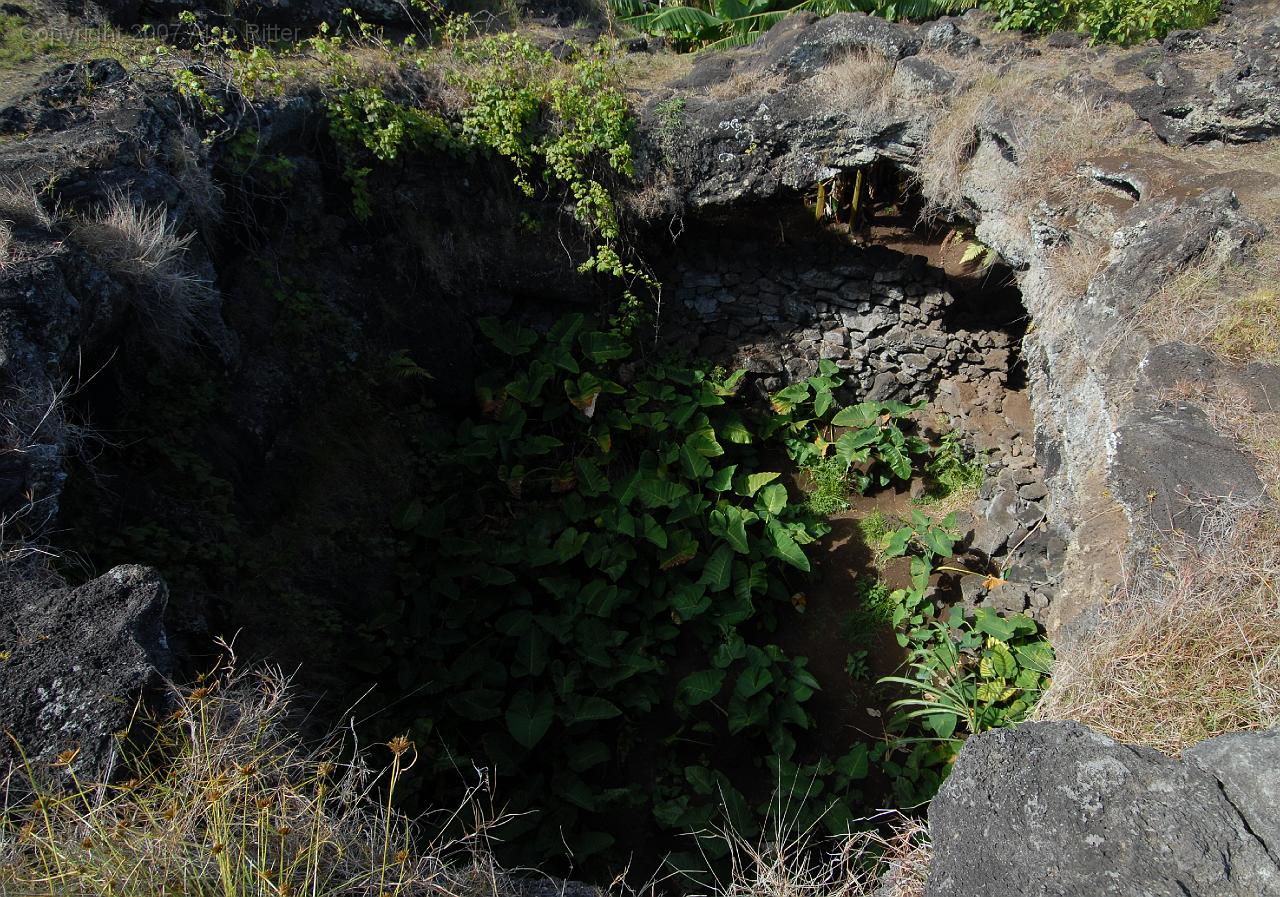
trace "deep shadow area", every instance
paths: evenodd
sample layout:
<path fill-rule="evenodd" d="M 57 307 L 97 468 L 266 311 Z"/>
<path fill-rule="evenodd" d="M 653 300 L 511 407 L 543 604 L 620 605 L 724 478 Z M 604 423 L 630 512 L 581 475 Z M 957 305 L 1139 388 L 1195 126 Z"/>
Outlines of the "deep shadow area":
<path fill-rule="evenodd" d="M 314 711 L 305 722 L 310 735 L 352 716 L 370 741 L 406 731 L 422 746 L 424 777 L 400 793 L 408 809 L 439 805 L 494 765 L 500 797 L 523 786 L 522 772 L 498 762 L 507 725 L 500 711 L 470 720 L 492 726 L 464 758 L 437 731 L 437 718 L 455 712 L 454 694 L 440 692 L 441 671 L 420 663 L 404 638 L 438 638 L 419 611 L 436 601 L 437 565 L 406 536 L 405 511 L 435 486 L 435 443 L 477 409 L 474 377 L 492 361 L 475 321 L 493 315 L 545 332 L 568 310 L 610 311 L 619 285 L 575 271 L 587 247 L 570 239 L 561 208 L 517 197 L 504 170 L 449 162 L 374 175 L 375 218 L 358 222 L 329 148 L 299 133 L 263 150 L 272 165 L 224 158 L 219 173 L 229 201 L 224 227 L 207 235 L 232 344 L 185 347 L 177 354 L 139 345 L 108 359 L 76 401 L 102 437 L 65 491 L 63 540 L 85 574 L 125 561 L 155 565 L 171 585 L 170 629 L 191 674 L 215 663 L 214 636 L 232 636 L 245 662 L 266 660 L 293 670 Z M 665 339 L 648 357 L 676 356 L 747 368 L 749 391 L 765 395 L 833 358 L 849 380 L 841 399 L 931 397 L 948 378 L 1004 392 L 1018 389 L 1016 350 L 1025 323 L 1017 295 L 998 264 L 978 274 L 947 265 L 944 233 L 892 231 L 890 211 L 872 209 L 863 233 L 816 217 L 799 194 L 782 202 L 731 209 L 715 219 L 689 220 L 675 245 L 642 236 L 667 296 L 659 321 Z M 745 632 L 751 641 L 805 660 L 819 687 L 808 708 L 815 722 L 794 755 L 803 764 L 883 740 L 889 694 L 874 679 L 896 671 L 903 655 L 888 627 L 856 623 L 858 580 L 874 576 L 901 585 L 902 563 L 879 563 L 857 522 L 871 511 L 904 516 L 914 505 L 907 485 L 855 500 L 813 551 L 815 574 Z M 625 718 L 611 728 L 609 774 L 650 795 L 700 786 L 699 767 L 733 777 L 752 809 L 767 804 L 777 783 L 758 747 L 697 726 L 725 711 L 716 705 L 683 729 L 667 707 L 680 681 L 707 665 L 699 644 L 685 640 L 663 664 L 654 714 L 638 727 Z M 646 877 L 678 843 L 644 803 L 606 812 L 549 778 L 524 829 L 579 826 L 564 838 L 603 833 L 620 838 L 586 867 L 563 863 L 556 871 L 605 878 L 633 855 L 637 876 Z M 872 776 L 857 795 L 867 808 L 884 805 L 884 783 Z M 681 757 L 688 783 L 662 781 L 661 761 Z M 804 479 L 787 470 L 792 494 L 802 501 Z M 482 638 L 459 656 L 486 659 Z M 851 673 L 850 657 L 864 651 L 861 672 Z M 492 607 L 494 626 L 513 605 Z"/>

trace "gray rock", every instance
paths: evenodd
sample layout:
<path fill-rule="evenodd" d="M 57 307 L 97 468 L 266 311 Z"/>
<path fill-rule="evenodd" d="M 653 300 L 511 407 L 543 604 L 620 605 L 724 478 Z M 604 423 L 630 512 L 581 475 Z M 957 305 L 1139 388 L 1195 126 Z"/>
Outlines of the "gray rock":
<path fill-rule="evenodd" d="M 912 56 L 900 61 L 895 69 L 892 81 L 895 88 L 901 96 L 909 100 L 919 100 L 928 96 L 945 96 L 954 90 L 956 82 L 955 76 L 937 63 L 919 56 Z"/>
<path fill-rule="evenodd" d="M 807 76 L 824 64 L 852 51 L 875 52 L 890 60 L 899 60 L 918 52 L 922 42 L 907 27 L 892 23 L 881 17 L 857 13 L 842 13 L 822 19 L 809 28 L 778 35 L 776 40 L 762 46 L 770 55 L 773 70 L 783 72 L 794 78 Z M 773 38 L 777 29 L 773 29 L 765 40 Z"/>
<path fill-rule="evenodd" d="M 75 768 L 82 781 L 98 781 L 110 774 L 115 756 L 114 733 L 127 727 L 138 698 L 172 673 L 170 652 L 162 621 L 168 597 L 167 585 L 153 569 L 136 566 L 120 566 L 77 588 L 30 583 L 6 589 L 0 600 L 0 644 L 9 656 L 0 666 L 0 721 L 21 747 L 37 776 L 53 775 L 51 764 L 62 751 L 79 750 Z M 0 768 L 21 760 L 14 743 L 6 738 L 0 745 Z"/>
<path fill-rule="evenodd" d="M 1043 483 L 1033 482 L 1019 487 L 1018 492 L 1019 498 L 1034 502 L 1039 501 L 1046 497 L 1048 493 L 1047 487 Z"/>
<path fill-rule="evenodd" d="M 1133 507 L 1147 507 L 1155 524 L 1175 528 L 1196 536 L 1199 532 L 1206 512 L 1203 501 L 1230 497 L 1237 500 L 1253 501 L 1263 496 L 1263 486 L 1253 466 L 1232 441 L 1214 431 L 1202 409 L 1182 402 L 1133 411 L 1116 432 L 1114 460 L 1111 471 L 1111 485 L 1116 495 Z"/>
<path fill-rule="evenodd" d="M 1241 815 L 1250 831 L 1263 843 L 1273 860 L 1280 858 L 1280 728 L 1261 733 L 1237 733 L 1206 740 L 1183 752 L 1184 762 L 1192 763 L 1207 771 L 1220 782 L 1224 795 Z"/>
<path fill-rule="evenodd" d="M 969 738 L 929 811 L 934 851 L 927 897 L 954 897 L 1006 893 L 1063 897 L 1190 897 L 1241 897 L 1280 893 L 1280 865 L 1233 802 L 1225 785 L 1208 768 L 1232 751 L 1239 754 L 1227 774 L 1233 788 L 1257 791 L 1260 800 L 1249 806 L 1273 826 L 1277 805 L 1261 803 L 1276 780 L 1275 736 L 1250 735 L 1220 750 L 1210 747 L 1180 763 L 1152 750 L 1121 745 L 1074 722 L 1030 723 Z"/>
<path fill-rule="evenodd" d="M 1132 92 L 1126 98 L 1139 117 L 1149 122 L 1159 137 L 1175 145 L 1216 140 L 1237 143 L 1262 140 L 1280 133 L 1280 24 L 1272 24 L 1241 37 L 1229 70 L 1216 72 L 1206 83 L 1198 82 L 1196 75 L 1181 66 L 1176 59 L 1167 58 L 1147 70 L 1153 84 Z M 1177 32 L 1166 39 L 1165 52 L 1176 54 L 1205 40 L 1202 32 Z"/>

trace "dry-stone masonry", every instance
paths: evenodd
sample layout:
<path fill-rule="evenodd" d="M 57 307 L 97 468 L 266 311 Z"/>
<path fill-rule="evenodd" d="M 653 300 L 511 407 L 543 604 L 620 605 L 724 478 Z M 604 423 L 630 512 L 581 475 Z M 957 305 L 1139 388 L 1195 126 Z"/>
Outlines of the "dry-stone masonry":
<path fill-rule="evenodd" d="M 861 249 L 843 244 L 798 252 L 792 247 L 744 246 L 727 242 L 706 247 L 680 260 L 674 297 L 693 325 L 684 331 L 692 347 L 713 358 L 727 358 L 761 376 L 758 382 L 766 391 L 815 374 L 819 359 L 831 359 L 845 372 L 852 395 L 869 400 L 929 398 L 942 379 L 957 376 L 969 380 L 1005 383 L 1014 339 L 1003 327 L 979 320 L 950 291 L 941 273 L 927 267 L 925 259 L 877 247 Z"/>

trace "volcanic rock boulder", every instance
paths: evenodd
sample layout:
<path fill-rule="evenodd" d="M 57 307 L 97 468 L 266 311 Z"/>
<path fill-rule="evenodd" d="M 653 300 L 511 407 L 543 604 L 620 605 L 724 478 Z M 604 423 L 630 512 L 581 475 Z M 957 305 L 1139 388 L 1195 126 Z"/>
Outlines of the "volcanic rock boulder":
<path fill-rule="evenodd" d="M 1170 897 L 1280 894 L 1280 771 L 1280 732 L 1237 734 L 1209 740 L 1187 751 L 1180 762 L 1150 749 L 1122 745 L 1074 722 L 1033 723 L 975 736 L 966 743 L 953 772 L 929 808 L 929 821 L 935 840 L 928 896 L 988 894 Z"/>
<path fill-rule="evenodd" d="M 5 736 L 0 742 L 0 774 L 24 761 L 38 780 L 54 775 L 53 764 L 64 751 L 78 751 L 74 765 L 81 782 L 99 781 L 110 775 L 115 757 L 115 733 L 127 727 L 139 696 L 160 685 L 173 663 L 162 623 L 169 592 L 162 578 L 151 568 L 130 565 L 117 567 L 77 588 L 27 582 L 0 590 L 0 648 L 6 659 L 0 662 L 0 714 Z"/>

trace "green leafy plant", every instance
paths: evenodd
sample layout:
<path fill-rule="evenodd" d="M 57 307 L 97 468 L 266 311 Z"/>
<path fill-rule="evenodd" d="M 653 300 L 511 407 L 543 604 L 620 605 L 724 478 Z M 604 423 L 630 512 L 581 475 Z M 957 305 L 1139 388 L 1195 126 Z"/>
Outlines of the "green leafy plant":
<path fill-rule="evenodd" d="M 994 13 L 997 27 L 1041 33 L 1058 30 L 1081 31 L 1089 34 L 1095 43 L 1115 43 L 1128 46 L 1150 39 L 1162 39 L 1172 30 L 1202 28 L 1217 18 L 1221 7 L 1220 0 L 1096 0 L 987 0 L 982 5 Z"/>
<path fill-rule="evenodd" d="M 886 546 L 890 533 L 895 529 L 891 524 L 889 518 L 881 511 L 876 508 L 858 520 L 858 525 L 864 544 L 876 556 L 880 556 Z"/>
<path fill-rule="evenodd" d="M 850 679 L 856 682 L 868 681 L 870 677 L 870 669 L 868 663 L 868 652 L 864 650 L 851 652 L 846 656 L 845 667 L 846 672 Z"/>
<path fill-rule="evenodd" d="M 937 563 L 952 556 L 956 540 L 952 516 L 939 523 L 914 510 L 911 521 L 890 534 L 886 555 L 911 557 L 911 585 L 890 594 L 898 643 L 909 650 L 906 665 L 910 675 L 882 677 L 879 683 L 905 689 L 908 695 L 895 701 L 890 708 L 899 711 L 887 725 L 893 736 L 876 757 L 893 779 L 900 798 L 927 800 L 940 783 L 965 736 L 1023 721 L 1048 684 L 1053 662 L 1053 650 L 1030 618 L 1020 614 L 1004 617 L 987 608 L 978 608 L 969 619 L 956 607 L 944 613 L 927 591 L 932 574 L 939 570 L 978 576 L 962 567 Z"/>
<path fill-rule="evenodd" d="M 609 0 L 612 9 L 628 26 L 666 37 L 682 50 L 721 49 L 750 44 L 788 14 L 805 11 L 824 16 L 842 12 L 869 12 L 892 19 L 922 19 L 961 12 L 978 4 L 976 0 L 798 0 L 696 0 L 680 5 L 665 5 L 644 0 Z"/>
<path fill-rule="evenodd" d="M 821 758 L 800 763 L 802 743 L 814 722 L 805 705 L 819 687 L 804 658 L 788 656 L 767 638 L 782 613 L 796 613 L 792 599 L 810 566 L 805 547 L 827 530 L 792 496 L 777 470 L 761 469 L 758 453 L 785 431 L 737 395 L 745 372 L 724 373 L 661 363 L 643 364 L 624 381 L 619 367 L 634 366 L 631 343 L 613 331 L 595 329 L 581 313 L 563 318 L 545 332 L 488 318 L 478 324 L 490 345 L 487 370 L 476 381 L 474 410 L 450 433 L 437 433 L 427 453 L 427 492 L 396 515 L 404 537 L 403 602 L 370 616 L 366 629 L 370 671 L 385 671 L 425 699 L 414 732 L 441 747 L 423 753 L 443 770 L 467 756 L 520 774 L 513 805 L 530 809 L 544 805 L 547 793 L 564 797 L 561 806 L 509 826 L 506 837 L 535 852 L 556 848 L 562 829 L 579 859 L 608 847 L 609 815 L 647 808 L 659 824 L 689 826 L 719 806 L 719 794 L 682 800 L 662 783 L 683 782 L 709 745 L 731 736 L 765 756 L 822 769 L 825 794 L 849 804 L 852 778 Z M 669 744 L 669 760 L 649 784 L 626 775 L 632 747 L 642 736 Z M 678 645 L 699 646 L 708 664 L 671 676 Z"/>
<path fill-rule="evenodd" d="M 854 596 L 858 603 L 860 614 L 874 624 L 885 625 L 893 623 L 893 614 L 897 605 L 887 584 L 877 578 L 863 575 L 856 578 L 854 585 Z"/>
<path fill-rule="evenodd" d="M 986 608 L 978 608 L 972 620 L 965 619 L 958 609 L 953 609 L 944 621 L 935 621 L 913 634 L 909 665 L 911 677 L 884 677 L 881 682 L 906 686 L 920 695 L 898 700 L 891 707 L 903 712 L 891 722 L 891 727 L 916 722 L 932 736 L 951 743 L 957 749 L 964 736 L 1022 722 L 1048 684 L 1053 662 L 1053 649 L 1038 634 L 1036 623 L 1022 614 L 1002 616 Z"/>
<path fill-rule="evenodd" d="M 927 498 L 933 500 L 945 499 L 953 495 L 975 493 L 982 485 L 984 478 L 984 466 L 980 458 L 970 456 L 964 447 L 962 435 L 957 431 L 949 431 L 943 435 L 932 451 L 931 456 L 923 466 L 928 488 Z"/>
<path fill-rule="evenodd" d="M 808 507 L 815 515 L 826 517 L 848 510 L 849 506 L 847 499 L 851 486 L 848 475 L 848 464 L 834 456 L 812 461 L 805 469 L 810 481 L 808 500 Z"/>
<path fill-rule="evenodd" d="M 927 455 L 930 447 L 923 440 L 904 431 L 903 424 L 908 416 L 924 407 L 924 403 L 865 402 L 836 410 L 835 391 L 845 384 L 833 361 L 823 359 L 817 374 L 774 393 L 770 402 L 775 414 L 768 426 L 769 436 L 780 432 L 791 459 L 802 467 L 813 469 L 831 455 L 844 467 L 844 477 L 853 489 L 861 494 L 873 485 L 883 487 L 894 481 L 910 479 L 913 471 L 913 457 Z M 833 467 L 823 473 L 831 479 L 840 467 Z"/>

